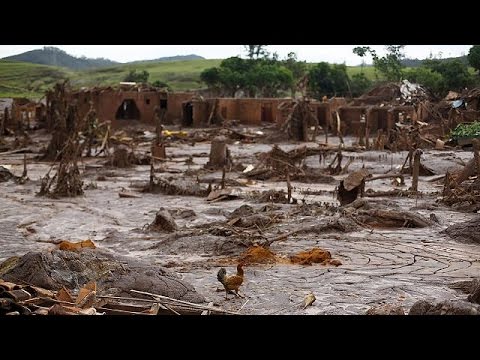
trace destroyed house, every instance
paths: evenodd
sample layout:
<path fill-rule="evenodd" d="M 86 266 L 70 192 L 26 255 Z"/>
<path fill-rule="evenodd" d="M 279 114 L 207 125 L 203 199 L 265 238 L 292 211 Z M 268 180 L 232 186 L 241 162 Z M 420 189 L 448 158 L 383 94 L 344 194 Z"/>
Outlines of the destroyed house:
<path fill-rule="evenodd" d="M 123 86 L 117 89 L 111 87 L 105 88 L 99 88 L 83 89 L 78 91 L 74 91 L 67 94 L 67 99 L 77 105 L 77 110 L 80 117 L 86 116 L 92 106 L 97 116 L 100 121 L 110 121 L 113 127 L 120 127 L 123 125 L 138 123 L 154 124 L 155 120 L 155 112 L 157 108 L 168 109 L 168 104 L 167 93 L 154 88 L 132 86 Z"/>

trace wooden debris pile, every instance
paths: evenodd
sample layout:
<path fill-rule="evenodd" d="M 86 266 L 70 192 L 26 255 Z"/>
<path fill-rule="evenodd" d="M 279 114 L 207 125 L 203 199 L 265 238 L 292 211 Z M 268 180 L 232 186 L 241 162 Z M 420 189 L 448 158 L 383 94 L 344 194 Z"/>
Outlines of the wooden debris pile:
<path fill-rule="evenodd" d="M 319 123 L 317 118 L 307 99 L 300 99 L 293 102 L 284 102 L 279 105 L 279 109 L 283 114 L 287 114 L 286 119 L 281 128 L 281 131 L 285 132 L 288 136 L 288 138 L 298 141 L 314 141 L 318 131 Z M 312 133 L 311 127 L 314 129 Z"/>
<path fill-rule="evenodd" d="M 78 137 L 74 134 L 72 137 L 68 139 L 66 145 L 61 151 L 62 155 L 61 159 L 54 176 L 50 178 L 50 173 L 55 165 L 55 161 L 45 176 L 41 180 L 41 188 L 37 196 L 62 197 L 74 197 L 83 194 L 83 183 L 77 163 L 81 145 L 78 141 Z"/>
<path fill-rule="evenodd" d="M 93 282 L 86 283 L 76 294 L 64 287 L 57 291 L 48 290 L 37 286 L 17 284 L 0 279 L 0 315 L 133 315 L 199 315 L 222 314 L 238 314 L 220 308 L 212 303 L 206 305 L 193 303 L 155 294 L 131 290 L 135 297 L 127 297 L 100 295 L 97 291 L 97 284 Z"/>
<path fill-rule="evenodd" d="M 442 202 L 448 206 L 451 206 L 459 210 L 470 212 L 475 212 L 480 209 L 480 142 L 477 138 L 472 140 L 474 154 L 474 158 L 469 161 L 462 170 L 455 172 L 447 172 L 444 181 L 443 195 Z"/>

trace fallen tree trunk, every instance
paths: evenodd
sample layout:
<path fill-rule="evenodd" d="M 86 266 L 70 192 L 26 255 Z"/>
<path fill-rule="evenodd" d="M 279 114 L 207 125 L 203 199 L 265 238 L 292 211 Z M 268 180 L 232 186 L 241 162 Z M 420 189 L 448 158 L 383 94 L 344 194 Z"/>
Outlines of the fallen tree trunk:
<path fill-rule="evenodd" d="M 360 210 L 355 214 L 355 218 L 359 221 L 372 227 L 389 228 L 396 227 L 419 228 L 427 227 L 432 225 L 431 221 L 419 214 L 411 212 L 391 210 L 377 210 Z"/>

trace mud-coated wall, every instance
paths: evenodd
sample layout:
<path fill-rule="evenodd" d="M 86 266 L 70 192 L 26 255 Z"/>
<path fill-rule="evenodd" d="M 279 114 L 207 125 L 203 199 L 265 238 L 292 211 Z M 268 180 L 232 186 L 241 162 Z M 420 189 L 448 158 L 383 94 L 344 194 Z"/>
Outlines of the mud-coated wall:
<path fill-rule="evenodd" d="M 338 108 L 338 112 L 340 117 L 341 123 L 341 132 L 343 136 L 348 135 L 356 135 L 359 130 L 358 128 L 360 125 L 361 115 L 367 113 L 367 108 L 362 106 L 344 106 Z M 335 125 L 336 123 L 336 117 L 335 119 Z M 333 127 L 336 129 L 336 126 Z"/>
<path fill-rule="evenodd" d="M 155 107 L 160 105 L 160 100 L 165 98 L 165 94 L 160 92 L 150 91 L 139 92 L 139 91 L 112 90 L 90 91 L 83 91 L 75 93 L 69 98 L 77 100 L 78 117 L 84 118 L 90 109 L 90 102 L 91 100 L 100 122 L 106 121 L 110 121 L 112 127 L 115 128 L 127 125 L 131 125 L 134 122 L 138 122 L 155 125 Z M 132 100 L 138 110 L 138 118 L 134 119 L 117 119 L 116 115 L 118 110 L 125 100 Z"/>
<path fill-rule="evenodd" d="M 188 93 L 168 93 L 167 102 L 168 103 L 167 107 L 166 120 L 170 122 L 180 122 L 183 116 L 182 109 L 182 104 L 187 101 L 191 101 L 194 96 L 194 93 Z"/>

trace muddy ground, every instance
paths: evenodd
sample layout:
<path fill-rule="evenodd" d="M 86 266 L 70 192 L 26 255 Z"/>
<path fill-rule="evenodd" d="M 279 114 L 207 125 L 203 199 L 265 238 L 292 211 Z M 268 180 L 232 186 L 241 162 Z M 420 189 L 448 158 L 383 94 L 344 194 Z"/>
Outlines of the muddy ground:
<path fill-rule="evenodd" d="M 385 206 L 390 209 L 413 211 L 428 218 L 434 214 L 439 221 L 426 228 L 393 228 L 361 227 L 352 232 L 307 230 L 272 243 L 270 248 L 280 260 L 275 263 L 249 265 L 245 267 L 245 281 L 240 291 L 247 298 L 225 298 L 215 274 L 221 266 L 227 267 L 227 273 L 234 272 L 238 258 L 249 246 L 298 229 L 314 229 L 318 224 L 340 216 L 339 204 L 334 195 L 335 188 L 346 175 L 337 175 L 333 183 L 302 183 L 292 180 L 293 194 L 300 204 L 276 204 L 258 201 L 258 192 L 273 189 L 286 191 L 286 182 L 247 180 L 240 171 L 226 173 L 228 187 L 240 198 L 209 203 L 205 197 L 142 193 L 137 190 L 149 181 L 150 165 L 145 165 L 122 169 L 104 166 L 105 158 L 83 158 L 80 167 L 86 189 L 83 197 L 55 199 L 35 196 L 40 188 L 40 179 L 49 169 L 52 164 L 33 160 L 37 153 L 27 153 L 29 181 L 22 185 L 11 181 L 0 183 L 0 261 L 33 250 L 53 248 L 56 240 L 93 240 L 97 246 L 113 253 L 142 259 L 151 263 L 168 267 L 194 286 L 205 298 L 233 311 L 240 309 L 242 314 L 363 314 L 373 306 L 388 304 L 403 306 L 406 311 L 417 300 L 440 301 L 466 297 L 447 286 L 452 283 L 477 277 L 480 269 L 480 249 L 477 244 L 457 242 L 440 232 L 450 225 L 473 218 L 477 214 L 454 211 L 438 203 L 443 186 L 442 180 L 432 181 L 436 176 L 420 177 L 418 197 L 366 197 L 372 208 Z M 198 178 L 221 179 L 222 172 L 202 169 L 208 161 L 210 142 L 191 143 L 187 142 L 171 142 L 167 150 L 170 161 L 155 164 L 156 176 L 187 187 Z M 349 172 L 365 167 L 375 176 L 399 170 L 407 152 L 343 152 L 345 158 L 354 157 Z M 473 156 L 472 152 L 457 150 L 425 150 L 421 161 L 441 176 L 448 169 L 459 168 Z M 317 246 L 329 251 L 334 259 L 340 260 L 341 265 L 293 265 L 280 259 Z M 271 144 L 232 142 L 229 146 L 234 162 L 245 166 L 258 163 L 256 154 L 271 150 Z M 243 228 L 227 225 L 231 213 L 242 205 L 249 205 L 259 214 L 267 217 L 267 224 Z M 173 233 L 147 231 L 146 226 L 152 222 L 161 206 L 171 212 L 179 229 Z M 0 154 L 0 165 L 6 166 L 19 177 L 23 170 L 23 154 Z M 411 184 L 411 177 L 407 175 L 404 186 L 395 187 L 388 178 L 367 182 L 366 189 L 382 190 L 407 189 Z M 323 168 L 334 158 L 332 152 L 322 163 L 316 155 L 308 157 L 305 164 L 314 168 Z M 48 135 L 39 130 L 32 136 L 38 147 L 47 145 Z M 309 292 L 315 293 L 316 302 L 305 309 L 300 305 Z M 122 189 L 137 194 L 139 198 L 121 198 L 118 194 Z M 304 144 L 282 143 L 280 147 L 287 151 Z M 137 146 L 136 152 L 148 152 L 149 142 Z M 355 140 L 347 137 L 346 144 L 350 144 Z M 305 143 L 316 149 L 317 143 Z M 185 162 L 191 155 L 193 162 Z"/>

